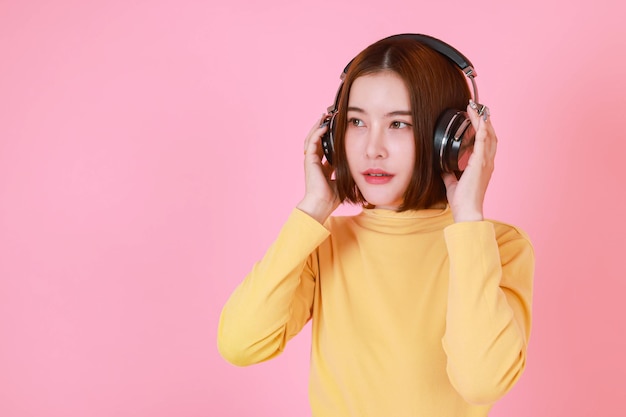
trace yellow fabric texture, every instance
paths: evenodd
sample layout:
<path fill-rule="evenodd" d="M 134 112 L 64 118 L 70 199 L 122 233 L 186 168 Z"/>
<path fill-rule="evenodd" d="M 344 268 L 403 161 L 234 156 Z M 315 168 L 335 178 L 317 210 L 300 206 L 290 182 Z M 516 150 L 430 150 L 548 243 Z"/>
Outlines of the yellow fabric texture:
<path fill-rule="evenodd" d="M 312 342 L 309 390 L 311 408 L 313 417 L 343 417 L 486 416 L 492 405 L 512 387 L 523 372 L 530 330 L 534 255 L 531 243 L 524 232 L 512 226 L 492 221 L 454 223 L 450 209 L 399 212 L 368 208 L 356 216 L 332 217 L 323 226 L 301 211 L 294 209 L 275 242 L 233 293 L 223 308 L 218 331 L 218 348 L 225 359 L 238 366 L 254 364 L 277 356 L 308 321 L 312 320 Z"/>

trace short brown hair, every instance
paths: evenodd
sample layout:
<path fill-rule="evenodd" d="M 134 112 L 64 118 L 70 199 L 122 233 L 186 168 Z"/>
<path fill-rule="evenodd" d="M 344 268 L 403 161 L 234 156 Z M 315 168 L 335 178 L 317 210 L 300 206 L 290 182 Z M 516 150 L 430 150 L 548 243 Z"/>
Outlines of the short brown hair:
<path fill-rule="evenodd" d="M 471 96 L 465 77 L 459 68 L 446 57 L 414 39 L 400 38 L 392 38 L 379 41 L 369 46 L 353 59 L 349 66 L 339 98 L 334 138 L 335 158 L 335 170 L 337 190 L 340 200 L 358 204 L 367 204 L 366 200 L 358 189 L 348 167 L 344 141 L 347 124 L 347 111 L 350 90 L 353 83 L 359 77 L 386 71 L 390 71 L 398 75 L 404 82 L 408 90 L 411 106 L 416 154 L 411 182 L 404 194 L 404 199 L 399 211 L 428 208 L 440 203 L 447 202 L 446 189 L 441 176 L 441 170 L 433 155 L 434 151 L 434 132 L 437 120 L 446 109 L 465 109 Z"/>

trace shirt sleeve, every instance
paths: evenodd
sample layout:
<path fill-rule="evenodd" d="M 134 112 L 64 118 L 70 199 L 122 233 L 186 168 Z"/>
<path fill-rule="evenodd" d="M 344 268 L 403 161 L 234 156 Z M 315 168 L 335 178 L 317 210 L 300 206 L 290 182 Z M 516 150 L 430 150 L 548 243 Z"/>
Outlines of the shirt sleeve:
<path fill-rule="evenodd" d="M 330 234 L 327 229 L 302 211 L 294 209 L 274 242 L 261 260 L 255 264 L 252 270 L 234 291 L 223 308 L 218 327 L 218 348 L 222 356 L 231 363 L 240 366 L 249 365 L 273 358 L 283 351 L 288 340 L 295 336 L 310 319 L 318 267 L 316 249 Z"/>
<path fill-rule="evenodd" d="M 530 333 L 531 321 L 532 288 L 534 269 L 534 254 L 532 246 L 526 235 L 516 228 L 486 221 L 453 224 L 444 230 L 450 264 L 450 274 L 446 328 L 443 340 L 443 345 L 447 355 L 447 371 L 452 385 L 468 402 L 476 404 L 490 404 L 502 397 L 517 382 L 525 367 L 527 346 Z"/>

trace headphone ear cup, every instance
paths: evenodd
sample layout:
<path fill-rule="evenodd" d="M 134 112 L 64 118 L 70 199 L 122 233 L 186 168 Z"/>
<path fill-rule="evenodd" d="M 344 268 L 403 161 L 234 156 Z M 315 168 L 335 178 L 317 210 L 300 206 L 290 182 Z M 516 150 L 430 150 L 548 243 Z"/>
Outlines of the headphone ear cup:
<path fill-rule="evenodd" d="M 333 114 L 325 118 L 323 124 L 328 125 L 327 131 L 322 135 L 321 140 L 322 148 L 325 156 L 330 165 L 333 165 L 334 149 L 334 132 L 335 118 L 337 113 L 335 111 Z"/>
<path fill-rule="evenodd" d="M 437 164 L 442 172 L 452 172 L 459 175 L 464 171 L 467 166 L 468 159 L 472 152 L 475 138 L 475 131 L 466 112 L 454 109 L 447 109 L 439 118 L 435 127 L 434 140 L 434 157 Z"/>

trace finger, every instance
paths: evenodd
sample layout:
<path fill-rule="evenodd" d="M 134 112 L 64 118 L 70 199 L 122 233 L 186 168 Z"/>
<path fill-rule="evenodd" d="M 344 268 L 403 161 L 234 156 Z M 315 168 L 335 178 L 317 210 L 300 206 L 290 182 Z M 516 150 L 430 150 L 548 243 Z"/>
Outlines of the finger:
<path fill-rule="evenodd" d="M 474 127 L 477 132 L 481 129 L 485 129 L 489 131 L 493 132 L 493 127 L 491 121 L 491 112 L 488 106 L 474 102 L 473 100 L 470 100 L 467 108 L 467 112 Z"/>
<path fill-rule="evenodd" d="M 490 114 L 490 110 L 486 105 L 475 102 L 471 99 L 469 101 L 468 107 L 475 111 L 485 122 L 489 119 Z"/>
<path fill-rule="evenodd" d="M 467 108 L 467 112 L 469 117 L 476 132 L 474 148 L 474 152 L 483 151 L 484 148 L 490 153 L 495 152 L 497 138 L 491 122 L 490 111 L 488 107 L 470 100 Z"/>
<path fill-rule="evenodd" d="M 323 113 L 321 117 L 311 129 L 308 134 L 305 140 L 304 147 L 304 151 L 305 155 L 309 153 L 318 154 L 318 148 L 322 148 L 318 144 L 320 141 L 322 135 L 324 134 L 328 127 L 322 123 L 325 117 Z"/>
<path fill-rule="evenodd" d="M 481 127 L 483 119 L 479 113 L 482 105 L 476 103 L 471 99 L 467 107 L 467 112 L 474 129 L 478 132 Z"/>
<path fill-rule="evenodd" d="M 316 131 L 309 139 L 305 151 L 305 157 L 312 157 L 316 161 L 322 162 L 321 161 L 324 155 L 323 148 L 321 145 L 321 138 L 325 131 L 323 127 L 320 131 Z"/>
<path fill-rule="evenodd" d="M 465 170 L 460 180 L 461 183 L 473 183 L 475 182 L 487 184 L 494 169 L 495 158 L 497 145 L 494 132 L 487 133 L 487 129 L 483 128 L 477 131 L 472 152 L 469 157 Z"/>

